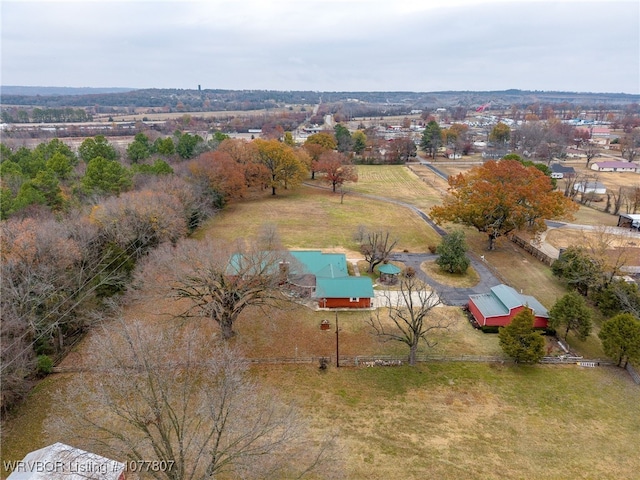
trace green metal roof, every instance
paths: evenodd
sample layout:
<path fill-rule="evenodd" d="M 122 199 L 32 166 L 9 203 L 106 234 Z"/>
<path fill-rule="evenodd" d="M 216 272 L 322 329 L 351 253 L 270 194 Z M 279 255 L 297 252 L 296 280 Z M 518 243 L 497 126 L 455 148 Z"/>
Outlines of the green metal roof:
<path fill-rule="evenodd" d="M 318 250 L 311 250 L 309 251 L 291 251 L 290 253 L 301 265 L 304 271 L 295 273 L 309 273 L 314 275 L 319 278 L 339 278 L 348 276 L 348 272 L 346 258 L 345 254 L 329 253 L 324 253 Z"/>
<path fill-rule="evenodd" d="M 506 285 L 502 284 L 491 288 L 490 292 L 485 294 L 471 295 L 470 298 L 485 318 L 505 315 L 509 314 L 511 309 L 526 305 L 534 311 L 534 315 L 548 318 L 548 310 L 533 296 L 519 294 L 515 289 Z"/>
<path fill-rule="evenodd" d="M 402 271 L 401 270 L 400 268 L 392 264 L 382 264 L 382 265 L 378 267 L 378 271 L 381 273 L 392 275 L 398 274 Z"/>
<path fill-rule="evenodd" d="M 369 277 L 362 277 L 350 276 L 352 277 L 332 278 L 317 278 L 315 297 L 318 298 L 370 298 L 374 297 L 372 281 Z"/>

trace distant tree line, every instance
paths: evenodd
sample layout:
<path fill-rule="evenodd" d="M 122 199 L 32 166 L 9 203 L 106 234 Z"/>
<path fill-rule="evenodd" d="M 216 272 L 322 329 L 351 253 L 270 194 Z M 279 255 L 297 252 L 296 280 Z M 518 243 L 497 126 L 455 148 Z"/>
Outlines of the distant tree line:
<path fill-rule="evenodd" d="M 7 123 L 55 123 L 78 122 L 87 122 L 93 120 L 93 115 L 82 108 L 75 109 L 70 107 L 58 108 L 40 108 L 36 107 L 30 110 L 17 108 L 2 109 L 1 116 L 2 122 Z"/>

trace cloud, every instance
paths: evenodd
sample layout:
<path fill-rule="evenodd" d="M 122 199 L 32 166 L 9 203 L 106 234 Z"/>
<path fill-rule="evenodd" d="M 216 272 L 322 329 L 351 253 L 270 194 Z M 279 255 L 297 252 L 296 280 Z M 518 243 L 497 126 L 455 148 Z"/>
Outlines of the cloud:
<path fill-rule="evenodd" d="M 510 88 L 549 90 L 640 92 L 640 6 L 637 2 L 465 0 L 441 1 L 321 0 L 173 1 L 113 1 L 69 2 L 2 2 L 2 84 L 34 85 L 163 87 L 192 88 L 201 83 L 205 88 L 333 90 L 488 90 Z"/>

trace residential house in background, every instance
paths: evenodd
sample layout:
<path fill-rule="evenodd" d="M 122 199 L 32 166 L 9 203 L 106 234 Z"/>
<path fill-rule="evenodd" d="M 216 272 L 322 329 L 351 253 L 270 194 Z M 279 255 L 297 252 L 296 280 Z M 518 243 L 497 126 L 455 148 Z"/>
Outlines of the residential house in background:
<path fill-rule="evenodd" d="M 576 183 L 573 187 L 575 191 L 586 194 L 590 193 L 599 194 L 606 194 L 606 187 L 603 183 L 594 181 L 581 181 Z"/>
<path fill-rule="evenodd" d="M 575 176 L 575 169 L 570 166 L 565 166 L 558 163 L 554 163 L 550 165 L 551 171 L 551 178 L 560 179 L 571 176 Z"/>
<path fill-rule="evenodd" d="M 623 161 L 599 161 L 591 164 L 590 168 L 597 171 L 602 172 L 637 172 L 640 167 L 636 164 L 631 162 Z"/>

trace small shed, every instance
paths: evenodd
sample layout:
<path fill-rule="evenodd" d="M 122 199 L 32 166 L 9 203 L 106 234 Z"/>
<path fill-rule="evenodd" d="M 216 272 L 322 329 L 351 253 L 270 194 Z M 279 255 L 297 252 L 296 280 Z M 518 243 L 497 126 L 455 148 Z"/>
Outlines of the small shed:
<path fill-rule="evenodd" d="M 125 480 L 125 464 L 81 449 L 58 442 L 41 449 L 33 451 L 27 454 L 22 461 L 16 462 L 12 472 L 6 480 Z"/>
<path fill-rule="evenodd" d="M 378 271 L 380 274 L 380 282 L 388 284 L 394 284 L 398 281 L 398 276 L 401 272 L 401 269 L 395 265 L 387 263 L 378 267 Z"/>
<path fill-rule="evenodd" d="M 619 219 L 617 225 L 619 227 L 635 229 L 640 229 L 640 214 L 620 214 Z"/>
<path fill-rule="evenodd" d="M 573 187 L 574 190 L 580 193 L 584 193 L 586 194 L 590 193 L 599 194 L 606 194 L 606 187 L 603 183 L 595 181 L 583 181 L 581 182 L 577 182 Z"/>

